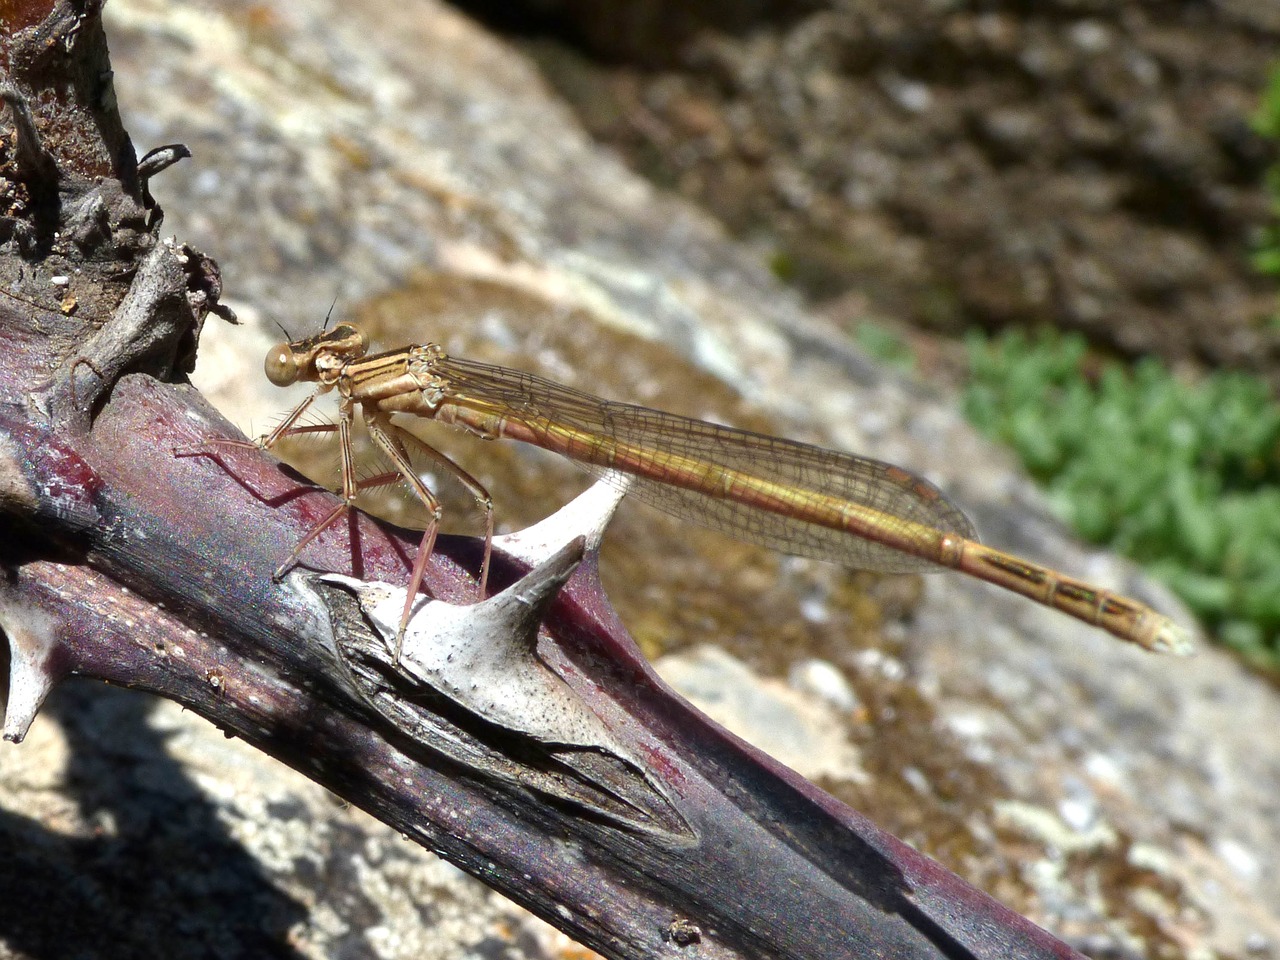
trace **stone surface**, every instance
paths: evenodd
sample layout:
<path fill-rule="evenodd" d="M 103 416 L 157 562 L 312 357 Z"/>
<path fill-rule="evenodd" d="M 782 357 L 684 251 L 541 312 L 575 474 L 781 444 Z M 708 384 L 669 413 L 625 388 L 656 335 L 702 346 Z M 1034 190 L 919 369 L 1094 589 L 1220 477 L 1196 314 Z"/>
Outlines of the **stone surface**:
<path fill-rule="evenodd" d="M 557 956 L 569 943 L 563 935 L 321 788 L 176 705 L 74 680 L 56 691 L 23 745 L 7 749 L 0 764 L 0 848 L 5 851 L 4 897 L 0 899 L 0 958 L 161 956 L 176 958 L 435 958 Z"/>
<path fill-rule="evenodd" d="M 1280 41 L 1280 7 L 1273 3 L 1123 4 L 1052 0 L 1031 4 L 937 2 L 933 0 L 825 0 L 740 5 L 736 20 L 716 3 L 693 4 L 696 14 L 669 17 L 680 32 L 643 29 L 672 5 L 654 1 L 517 3 L 528 19 L 516 21 L 485 0 L 463 1 L 519 36 L 595 134 L 653 177 L 705 206 L 770 254 L 777 269 L 822 301 L 830 315 L 852 325 L 868 316 L 951 332 L 967 326 L 1046 325 L 1077 329 L 1127 355 L 1156 353 L 1181 365 L 1228 365 L 1255 370 L 1280 383 L 1280 337 L 1268 319 L 1275 313 L 1275 281 L 1253 271 L 1248 254 L 1274 215 L 1262 181 L 1278 150 L 1251 129 Z M 574 47 L 546 39 L 538 31 L 575 40 Z"/>

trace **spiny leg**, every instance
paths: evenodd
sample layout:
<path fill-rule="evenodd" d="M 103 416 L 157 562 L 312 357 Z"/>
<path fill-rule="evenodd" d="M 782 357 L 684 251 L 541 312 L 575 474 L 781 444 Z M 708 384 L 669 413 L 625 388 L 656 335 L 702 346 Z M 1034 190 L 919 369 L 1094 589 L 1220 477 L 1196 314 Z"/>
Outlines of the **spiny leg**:
<path fill-rule="evenodd" d="M 478 588 L 479 599 L 483 600 L 486 595 L 491 556 L 492 541 L 494 530 L 494 518 L 492 498 L 486 488 L 469 473 L 445 454 L 431 446 L 415 435 L 394 423 L 387 421 L 382 424 L 391 436 L 399 440 L 402 445 L 407 442 L 450 473 L 469 491 L 484 514 L 485 520 L 484 546 Z"/>
<path fill-rule="evenodd" d="M 362 410 L 370 436 L 395 467 L 395 472 L 384 473 L 353 483 L 350 498 L 344 493 L 344 502 L 299 544 L 285 566 L 295 561 L 302 548 L 353 504 L 359 491 L 403 480 L 427 509 L 429 517 L 411 573 L 404 609 L 396 640 L 396 663 L 400 661 L 404 636 L 414 600 L 421 588 L 426 566 L 433 552 L 443 511 L 438 499 L 418 476 L 411 463 L 406 444 L 412 445 L 433 461 L 453 474 L 470 492 L 485 514 L 484 548 L 479 581 L 479 598 L 484 599 L 490 565 L 494 524 L 492 498 L 482 484 L 445 455 L 394 423 L 384 414 L 366 409 Z M 344 491 L 348 488 L 347 478 L 355 476 L 349 437 L 350 423 L 350 405 L 348 401 L 346 422 L 341 420 L 337 428 L 342 436 Z M 292 428 L 286 425 L 280 436 L 332 430 L 332 425 Z"/>
<path fill-rule="evenodd" d="M 294 426 L 324 389 L 313 393 L 288 412 L 272 431 L 252 440 L 235 438 L 219 437 L 206 440 L 201 447 L 192 449 L 175 449 L 172 454 L 176 457 L 193 457 L 208 454 L 207 447 L 230 447 L 269 450 L 285 437 L 315 433 L 335 433 L 339 428 L 333 424 L 311 424 L 300 427 Z"/>
<path fill-rule="evenodd" d="M 414 600 L 421 586 L 427 564 L 433 551 L 443 511 L 439 501 L 416 474 L 403 443 L 393 431 L 403 432 L 390 423 L 386 415 L 364 408 L 365 420 L 370 436 L 396 468 L 412 490 L 428 510 L 429 517 L 411 575 L 401 619 L 396 636 L 395 661 L 399 665 L 402 652 L 404 636 L 412 610 Z"/>
<path fill-rule="evenodd" d="M 321 533 L 334 523 L 354 505 L 362 484 L 356 480 L 351 440 L 351 429 L 353 417 L 353 402 L 345 398 L 339 401 L 339 419 L 336 429 L 339 435 L 342 485 L 341 497 L 342 501 L 299 541 L 289 555 L 273 574 L 273 579 L 280 580 L 296 563 L 302 551 Z M 263 449 L 269 449 L 283 437 L 295 433 L 332 432 L 335 427 L 331 424 L 318 425 L 296 428 L 292 426 L 315 398 L 315 394 L 293 410 L 273 432 L 255 444 Z"/>
<path fill-rule="evenodd" d="M 320 390 L 311 394 L 291 410 L 276 426 L 271 432 L 256 439 L 254 444 L 264 450 L 269 450 L 285 437 L 301 433 L 330 432 L 337 428 L 332 424 L 312 425 L 295 429 L 297 422 L 310 407 L 315 400 L 325 390 Z"/>
<path fill-rule="evenodd" d="M 287 557 L 273 573 L 273 579 L 280 580 L 296 564 L 303 550 L 325 530 L 338 520 L 353 504 L 359 491 L 399 480 L 399 474 L 390 474 L 355 482 L 350 447 L 350 428 L 352 416 L 349 401 L 344 424 L 324 423 L 296 426 L 297 422 L 309 409 L 317 397 L 326 392 L 330 388 L 324 387 L 307 397 L 286 414 L 273 430 L 252 440 L 220 437 L 205 441 L 204 447 L 217 446 L 270 450 L 287 437 L 315 434 L 339 433 L 341 443 L 347 451 L 343 457 L 343 500 L 302 538 Z M 207 449 L 198 448 L 189 450 L 174 450 L 175 457 L 191 457 L 208 454 Z"/>
<path fill-rule="evenodd" d="M 354 504 L 344 500 L 337 506 L 300 541 L 290 555 L 273 574 L 274 579 L 281 579 L 297 561 L 303 549 Z M 404 479 L 398 471 L 388 471 L 357 481 L 355 485 L 357 493 L 374 488 L 400 482 Z"/>

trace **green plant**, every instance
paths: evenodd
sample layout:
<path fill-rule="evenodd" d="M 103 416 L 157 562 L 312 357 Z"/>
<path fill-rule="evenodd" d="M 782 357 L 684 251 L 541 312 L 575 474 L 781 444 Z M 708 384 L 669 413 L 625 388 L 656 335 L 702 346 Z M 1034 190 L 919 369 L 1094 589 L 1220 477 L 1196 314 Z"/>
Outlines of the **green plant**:
<path fill-rule="evenodd" d="M 914 366 L 915 357 L 910 345 L 895 332 L 887 328 L 871 322 L 861 321 L 856 324 L 853 334 L 855 342 L 871 356 L 901 370 L 909 370 Z"/>
<path fill-rule="evenodd" d="M 1131 369 L 1115 361 L 1090 362 L 1083 337 L 1046 332 L 1032 337 L 1016 332 L 989 340 L 977 334 L 968 341 L 972 376 L 965 398 L 966 414 L 981 430 L 1013 447 L 1048 491 L 1056 511 L 1083 536 L 1128 554 L 1170 585 L 1225 642 L 1272 665 L 1280 663 L 1280 410 L 1263 381 L 1238 373 L 1214 373 L 1195 383 L 1182 383 L 1156 360 L 1143 360 Z"/>
<path fill-rule="evenodd" d="M 1280 276 L 1280 164 L 1272 166 L 1266 173 L 1264 187 L 1270 199 L 1272 222 L 1264 227 L 1251 253 L 1252 266 L 1261 273 L 1270 276 Z M 1274 142 L 1280 142 L 1280 62 L 1272 67 L 1258 107 L 1252 118 L 1253 128 L 1262 136 Z M 1272 314 L 1271 325 L 1280 325 L 1280 308 Z"/>

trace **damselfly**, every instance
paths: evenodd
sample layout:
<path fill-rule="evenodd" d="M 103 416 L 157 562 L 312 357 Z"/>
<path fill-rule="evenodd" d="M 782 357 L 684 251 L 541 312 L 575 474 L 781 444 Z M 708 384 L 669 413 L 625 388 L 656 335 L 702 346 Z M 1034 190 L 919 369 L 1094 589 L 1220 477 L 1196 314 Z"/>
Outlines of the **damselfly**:
<path fill-rule="evenodd" d="M 367 337 L 358 326 L 345 322 L 324 333 L 271 348 L 264 365 L 272 384 L 317 383 L 317 391 L 293 409 L 258 445 L 269 450 L 285 437 L 316 432 L 338 432 L 341 452 L 342 502 L 304 537 L 281 567 L 281 574 L 295 563 L 305 546 L 357 502 L 361 489 L 402 480 L 428 510 L 428 523 L 412 573 L 398 641 L 402 636 L 435 541 L 442 507 L 412 465 L 408 449 L 413 446 L 459 478 L 486 512 L 485 550 L 480 577 L 482 594 L 487 575 L 493 526 L 491 500 L 482 485 L 450 460 L 392 422 L 393 414 L 410 414 L 454 425 L 486 439 L 515 439 L 561 454 L 598 473 L 615 471 L 631 475 L 630 492 L 666 512 L 780 551 L 888 573 L 950 568 L 1023 595 L 1152 650 L 1185 652 L 1191 639 L 1181 627 L 1144 604 L 978 543 L 971 521 L 930 482 L 902 468 L 876 460 L 603 399 L 522 371 L 448 356 L 441 346 L 430 343 L 369 355 Z M 374 441 L 395 471 L 360 480 L 356 473 L 350 438 L 357 405 Z M 331 391 L 338 395 L 337 424 L 299 424 L 316 397 Z"/>

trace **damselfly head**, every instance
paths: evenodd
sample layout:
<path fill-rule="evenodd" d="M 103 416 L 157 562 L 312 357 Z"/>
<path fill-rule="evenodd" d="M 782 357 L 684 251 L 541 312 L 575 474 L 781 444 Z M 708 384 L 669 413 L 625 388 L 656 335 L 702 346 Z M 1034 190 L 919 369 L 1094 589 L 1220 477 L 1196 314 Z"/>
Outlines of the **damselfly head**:
<path fill-rule="evenodd" d="M 368 348 L 368 339 L 363 330 L 353 324 L 344 323 L 315 336 L 274 346 L 267 354 L 264 364 L 265 375 L 275 385 L 283 387 L 302 381 L 320 381 L 332 383 L 334 373 L 348 362 L 364 355 Z"/>

